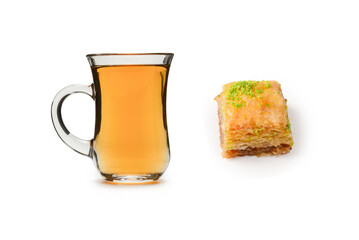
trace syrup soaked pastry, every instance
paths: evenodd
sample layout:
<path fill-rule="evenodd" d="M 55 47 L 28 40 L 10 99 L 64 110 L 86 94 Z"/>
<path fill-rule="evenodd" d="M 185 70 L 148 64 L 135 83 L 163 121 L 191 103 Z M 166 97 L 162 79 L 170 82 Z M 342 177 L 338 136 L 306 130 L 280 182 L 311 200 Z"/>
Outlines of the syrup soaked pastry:
<path fill-rule="evenodd" d="M 215 99 L 218 103 L 218 110 L 220 134 L 220 139 L 223 158 L 232 158 L 237 156 L 254 155 L 260 156 L 267 155 L 277 155 L 289 153 L 293 145 L 293 141 L 292 134 L 287 112 L 286 100 L 283 96 L 280 84 L 275 81 L 241 81 L 229 83 L 223 86 L 223 91 Z"/>

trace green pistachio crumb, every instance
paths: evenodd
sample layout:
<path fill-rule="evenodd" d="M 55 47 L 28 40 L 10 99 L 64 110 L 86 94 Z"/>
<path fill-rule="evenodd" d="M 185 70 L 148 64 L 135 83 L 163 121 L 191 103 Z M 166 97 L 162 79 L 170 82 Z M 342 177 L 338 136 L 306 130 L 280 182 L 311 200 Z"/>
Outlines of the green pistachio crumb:
<path fill-rule="evenodd" d="M 246 81 L 239 81 L 234 83 L 230 85 L 226 91 L 226 94 L 227 104 L 229 104 L 229 102 L 237 108 L 239 109 L 240 108 L 246 106 L 246 101 L 242 100 L 242 96 L 258 97 L 258 99 L 262 99 L 263 98 L 259 95 L 263 93 L 263 89 L 256 89 L 257 85 L 257 83 L 260 83 L 260 81 L 255 81 L 250 80 Z M 270 87 L 269 81 L 265 86 Z"/>
<path fill-rule="evenodd" d="M 230 99 L 234 99 L 240 95 L 254 95 L 254 93 L 253 91 L 256 85 L 257 84 L 253 81 L 239 81 L 234 83 L 228 88 L 227 93 L 227 97 Z"/>

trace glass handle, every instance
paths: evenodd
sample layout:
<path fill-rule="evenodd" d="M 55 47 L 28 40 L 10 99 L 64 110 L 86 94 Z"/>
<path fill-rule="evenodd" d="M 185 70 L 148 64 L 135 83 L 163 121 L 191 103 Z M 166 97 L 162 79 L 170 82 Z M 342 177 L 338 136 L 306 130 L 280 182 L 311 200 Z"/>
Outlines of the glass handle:
<path fill-rule="evenodd" d="M 94 99 L 94 91 L 92 85 L 86 86 L 88 85 L 71 85 L 64 88 L 58 92 L 53 101 L 51 107 L 51 111 L 52 121 L 55 129 L 57 133 L 64 143 L 77 152 L 83 155 L 90 157 L 92 156 L 91 145 L 92 140 L 84 140 L 77 137 L 70 133 L 66 127 L 63 121 L 61 111 L 62 105 L 65 99 L 72 94 L 77 93 L 83 93 L 88 95 Z"/>

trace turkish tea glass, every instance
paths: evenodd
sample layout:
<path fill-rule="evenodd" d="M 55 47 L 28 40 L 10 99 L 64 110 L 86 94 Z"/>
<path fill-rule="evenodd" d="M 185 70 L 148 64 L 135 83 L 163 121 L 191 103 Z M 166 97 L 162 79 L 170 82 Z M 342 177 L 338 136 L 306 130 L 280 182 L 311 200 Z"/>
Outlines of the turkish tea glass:
<path fill-rule="evenodd" d="M 93 81 L 92 85 L 71 85 L 63 89 L 55 96 L 51 108 L 52 121 L 56 131 L 65 144 L 77 152 L 93 159 L 95 165 L 103 177 L 108 181 L 124 183 L 141 183 L 155 181 L 163 174 L 169 163 L 170 151 L 166 115 L 166 102 L 168 75 L 173 55 L 172 53 L 152 53 L 150 54 L 92 54 L 86 55 L 92 69 Z M 62 104 L 67 97 L 75 93 L 83 93 L 89 95 L 95 102 L 95 110 L 96 114 L 94 136 L 92 140 L 83 140 L 70 133 L 62 120 L 61 111 Z"/>

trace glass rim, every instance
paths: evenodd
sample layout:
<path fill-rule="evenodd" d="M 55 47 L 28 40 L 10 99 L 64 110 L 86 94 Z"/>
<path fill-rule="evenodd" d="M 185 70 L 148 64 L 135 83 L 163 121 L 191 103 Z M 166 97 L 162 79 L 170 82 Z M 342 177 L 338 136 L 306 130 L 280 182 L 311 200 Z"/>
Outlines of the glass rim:
<path fill-rule="evenodd" d="M 98 53 L 94 54 L 87 54 L 86 57 L 90 57 L 103 56 L 134 56 L 151 55 L 163 55 L 174 56 L 174 53 Z"/>

